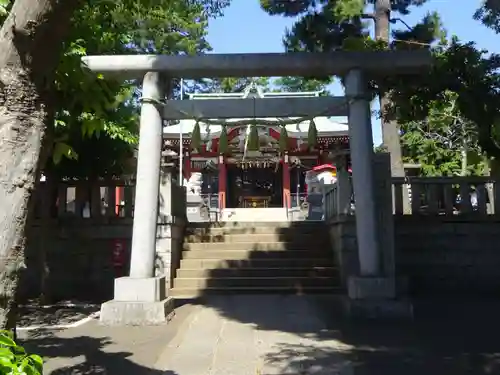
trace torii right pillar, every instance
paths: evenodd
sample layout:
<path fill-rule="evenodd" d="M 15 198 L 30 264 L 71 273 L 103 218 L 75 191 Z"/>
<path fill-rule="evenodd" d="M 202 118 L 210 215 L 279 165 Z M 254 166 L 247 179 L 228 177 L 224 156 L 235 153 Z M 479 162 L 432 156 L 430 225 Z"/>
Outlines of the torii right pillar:
<path fill-rule="evenodd" d="M 380 186 L 376 181 L 374 174 L 374 156 L 371 120 L 370 100 L 367 89 L 367 80 L 362 71 L 353 68 L 345 78 L 346 94 L 349 100 L 349 132 L 354 193 L 357 242 L 359 265 L 359 274 L 350 276 L 347 283 L 348 291 L 347 308 L 350 316 L 372 317 L 399 316 L 412 317 L 412 306 L 406 300 L 396 299 L 396 280 L 393 272 L 387 272 L 385 250 L 385 244 L 378 232 L 381 228 L 378 222 L 381 217 L 382 206 L 376 203 L 379 198 L 378 190 Z M 389 220 L 393 220 L 391 207 L 391 214 Z"/>

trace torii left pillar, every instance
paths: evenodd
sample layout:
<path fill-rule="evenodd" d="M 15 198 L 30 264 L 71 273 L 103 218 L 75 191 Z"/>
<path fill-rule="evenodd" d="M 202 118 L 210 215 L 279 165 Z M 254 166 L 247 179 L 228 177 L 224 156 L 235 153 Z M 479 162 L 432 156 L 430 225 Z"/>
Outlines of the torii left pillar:
<path fill-rule="evenodd" d="M 114 292 L 114 299 L 102 304 L 100 319 L 101 323 L 111 325 L 146 325 L 161 324 L 165 322 L 173 307 L 172 301 L 166 297 L 166 281 L 164 275 L 155 276 L 154 267 L 156 252 L 156 239 L 159 196 L 160 173 L 163 130 L 162 109 L 160 103 L 165 97 L 166 81 L 159 72 L 147 72 L 144 78 L 142 90 L 143 102 L 141 108 L 140 129 L 133 225 L 130 276 L 115 279 Z"/>

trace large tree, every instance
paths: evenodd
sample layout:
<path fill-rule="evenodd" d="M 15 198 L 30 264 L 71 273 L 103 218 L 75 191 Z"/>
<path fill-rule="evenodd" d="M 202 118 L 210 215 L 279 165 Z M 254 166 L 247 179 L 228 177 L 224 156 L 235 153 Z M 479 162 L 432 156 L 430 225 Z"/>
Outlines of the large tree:
<path fill-rule="evenodd" d="M 25 226 L 31 195 L 40 172 L 41 165 L 45 158 L 41 151 L 48 125 L 53 123 L 56 114 L 55 91 L 56 70 L 71 33 L 75 12 L 87 4 L 92 6 L 116 3 L 104 0 L 72 0 L 16 0 L 11 4 L 3 0 L 0 5 L 3 14 L 7 14 L 0 31 L 0 158 L 1 162 L 0 175 L 0 274 L 0 327 L 7 327 L 12 320 L 13 299 L 17 285 L 18 271 L 22 265 L 25 237 Z M 201 4 L 208 11 L 217 10 L 228 0 L 191 0 L 189 4 Z M 155 6 L 149 1 L 145 4 L 125 0 L 119 2 L 121 6 L 137 9 Z M 160 25 L 162 18 L 168 18 L 169 8 L 165 12 L 156 12 L 156 19 Z M 139 31 L 142 25 L 139 18 L 134 24 Z M 120 39 L 121 44 L 128 42 Z"/>
<path fill-rule="evenodd" d="M 29 200 L 39 172 L 39 164 L 42 145 L 45 136 L 46 126 L 51 120 L 54 105 L 51 101 L 54 75 L 63 47 L 62 41 L 68 36 L 73 12 L 82 4 L 78 1 L 54 0 L 16 0 L 0 30 L 0 158 L 1 162 L 0 175 L 0 255 L 0 327 L 6 327 L 8 323 L 9 313 L 13 306 L 13 297 L 17 288 L 18 270 L 23 261 L 24 241 L 24 231 L 28 210 Z"/>
<path fill-rule="evenodd" d="M 416 136 L 411 135 L 430 129 L 426 142 L 435 141 L 439 138 L 446 143 L 446 148 L 462 152 L 462 157 L 466 154 L 469 161 L 465 164 L 478 164 L 477 154 L 492 161 L 492 170 L 496 175 L 500 150 L 499 133 L 500 89 L 500 56 L 478 49 L 473 42 L 464 43 L 455 38 L 431 48 L 435 62 L 429 72 L 418 77 L 405 77 L 393 82 L 393 105 L 391 109 L 403 125 L 403 129 L 408 135 L 403 136 L 403 140 L 415 144 Z M 447 133 L 447 140 L 442 136 Z M 453 140 L 454 147 L 449 146 Z M 463 167 L 459 168 L 463 175 Z M 419 123 L 419 129 L 414 127 Z M 443 170 L 443 174 L 450 174 Z M 443 122 L 443 118 L 449 119 Z M 455 123 L 449 123 L 453 119 Z"/>
<path fill-rule="evenodd" d="M 328 51 L 337 50 L 344 47 L 346 40 L 356 38 L 361 39 L 369 37 L 368 20 L 373 20 L 375 25 L 375 36 L 388 46 L 390 33 L 389 29 L 391 12 L 403 15 L 407 14 L 411 6 L 420 6 L 427 0 L 309 0 L 293 2 L 285 2 L 278 0 L 261 0 L 261 4 L 264 10 L 271 14 L 299 17 L 291 29 L 287 31 L 284 40 L 286 51 Z M 382 115 L 382 130 L 384 146 L 391 153 L 391 168 L 394 175 L 403 175 L 404 173 L 401 155 L 398 124 L 395 120 Z M 388 103 L 387 92 L 379 90 L 382 111 Z"/>
<path fill-rule="evenodd" d="M 57 70 L 57 114 L 53 140 L 55 152 L 46 169 L 60 176 L 89 178 L 120 175 L 131 172 L 129 162 L 138 139 L 138 82 L 116 82 L 105 79 L 81 67 L 80 59 L 83 54 L 135 54 L 139 53 L 158 54 L 196 54 L 208 52 L 211 48 L 206 40 L 208 18 L 218 14 L 219 9 L 208 8 L 202 3 L 181 1 L 159 0 L 152 6 L 138 7 L 127 1 L 99 2 L 85 5 L 75 13 L 72 33 L 65 52 Z"/>
<path fill-rule="evenodd" d="M 424 118 L 401 122 L 401 139 L 404 161 L 421 165 L 421 174 L 425 176 L 466 176 L 470 174 L 483 174 L 484 164 L 480 154 L 477 129 L 474 123 L 462 114 L 458 105 L 458 92 L 444 91 L 440 98 L 429 102 L 428 115 Z"/>
<path fill-rule="evenodd" d="M 494 30 L 498 33 L 500 33 L 500 2 L 497 0 L 483 0 L 481 5 L 474 15 L 474 18 L 481 21 L 484 24 Z"/>

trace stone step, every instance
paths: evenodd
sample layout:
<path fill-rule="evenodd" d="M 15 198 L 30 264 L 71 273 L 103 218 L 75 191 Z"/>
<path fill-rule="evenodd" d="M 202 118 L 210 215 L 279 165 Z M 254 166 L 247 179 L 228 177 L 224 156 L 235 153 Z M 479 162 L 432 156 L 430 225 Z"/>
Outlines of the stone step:
<path fill-rule="evenodd" d="M 268 242 L 254 241 L 252 242 L 208 242 L 188 243 L 184 243 L 183 247 L 185 251 L 201 251 L 226 250 L 265 251 L 283 251 L 287 250 L 291 251 L 306 250 L 306 249 L 312 253 L 323 252 L 327 254 L 331 253 L 333 257 L 333 251 L 327 242 L 325 241 L 317 243 L 316 241 L 307 243 L 308 242 Z"/>
<path fill-rule="evenodd" d="M 198 268 L 194 269 L 180 268 L 176 274 L 177 278 L 195 278 L 212 277 L 222 278 L 245 277 L 273 277 L 277 276 L 282 277 L 337 277 L 338 267 L 312 267 L 308 268 L 304 267 L 298 268 L 286 268 L 282 267 L 264 268 L 245 267 L 243 268 L 226 268 L 214 269 Z"/>
<path fill-rule="evenodd" d="M 287 231 L 313 231 L 324 230 L 329 227 L 323 222 L 254 222 L 242 221 L 240 222 L 222 222 L 200 223 L 190 223 L 187 229 L 188 232 L 196 233 L 205 233 L 210 232 L 214 233 L 218 232 L 249 233 L 271 233 Z"/>
<path fill-rule="evenodd" d="M 263 259 L 269 258 L 274 259 L 278 258 L 283 259 L 295 258 L 304 259 L 310 258 L 312 256 L 318 257 L 318 252 L 309 250 L 299 250 L 287 251 L 283 249 L 273 249 L 269 248 L 268 250 L 254 250 L 250 249 L 230 250 L 211 250 L 195 250 L 183 251 L 182 256 L 182 260 L 193 259 L 209 259 L 232 260 L 245 260 L 258 258 Z"/>
<path fill-rule="evenodd" d="M 303 258 L 288 258 L 268 257 L 270 258 L 234 259 L 196 259 L 192 258 L 188 259 L 181 259 L 180 264 L 180 269 L 177 271 L 184 269 L 220 269 L 237 268 L 241 269 L 246 268 L 261 268 L 265 269 L 274 268 L 297 268 L 326 267 L 333 266 L 334 262 L 333 257 L 329 258 L 313 258 L 309 257 Z"/>
<path fill-rule="evenodd" d="M 299 287 L 291 286 L 289 287 L 237 287 L 227 288 L 215 287 L 199 289 L 200 288 L 172 288 L 169 292 L 169 296 L 178 299 L 192 299 L 202 297 L 206 295 L 221 294 L 295 294 L 299 295 L 310 294 L 327 294 L 329 295 L 337 293 L 344 293 L 344 289 L 338 286 L 318 287 Z"/>
<path fill-rule="evenodd" d="M 174 288 L 189 289 L 201 289 L 209 287 L 223 287 L 227 288 L 242 287 L 256 287 L 260 288 L 271 287 L 291 287 L 295 288 L 306 287 L 322 287 L 337 286 L 340 284 L 338 277 L 305 277 L 301 278 L 297 277 L 250 277 L 196 278 L 175 278 L 173 284 Z"/>
<path fill-rule="evenodd" d="M 288 221 L 287 213 L 286 208 L 280 207 L 276 208 L 227 208 L 222 210 L 220 214 L 219 220 L 223 222 L 239 222 L 243 220 L 246 220 L 258 222 L 265 222 Z"/>
<path fill-rule="evenodd" d="M 312 232 L 304 233 L 294 231 L 290 231 L 286 233 L 279 233 L 275 232 L 269 233 L 211 233 L 189 234 L 185 236 L 184 243 L 228 243 L 251 242 L 288 242 L 297 243 L 297 242 L 309 244 L 313 241 L 323 243 L 328 243 L 330 240 L 329 234 L 324 232 L 322 233 L 318 231 L 317 233 Z"/>

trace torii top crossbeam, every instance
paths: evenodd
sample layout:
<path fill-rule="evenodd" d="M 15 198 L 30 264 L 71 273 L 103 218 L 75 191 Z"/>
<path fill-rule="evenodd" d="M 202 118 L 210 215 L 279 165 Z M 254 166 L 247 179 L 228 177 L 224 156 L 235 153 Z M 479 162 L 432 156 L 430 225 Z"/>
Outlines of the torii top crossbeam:
<path fill-rule="evenodd" d="M 192 79 L 214 77 L 266 77 L 289 76 L 325 76 L 342 75 L 353 69 L 359 69 L 367 73 L 387 75 L 412 73 L 427 67 L 431 64 L 431 56 L 429 51 L 425 50 L 404 51 L 386 50 L 388 51 L 343 51 L 319 53 L 298 52 L 290 53 L 225 54 L 209 54 L 189 56 L 147 55 L 133 55 L 89 56 L 83 58 L 83 62 L 93 71 L 104 73 L 112 73 L 118 75 L 122 78 L 142 78 L 146 72 L 164 72 L 168 77 Z"/>

